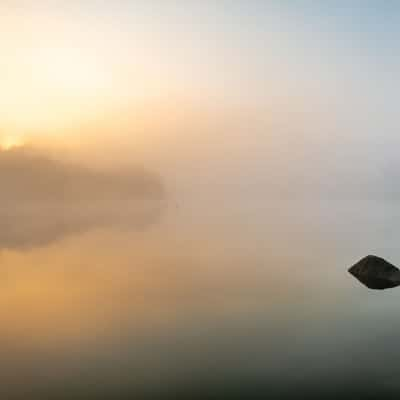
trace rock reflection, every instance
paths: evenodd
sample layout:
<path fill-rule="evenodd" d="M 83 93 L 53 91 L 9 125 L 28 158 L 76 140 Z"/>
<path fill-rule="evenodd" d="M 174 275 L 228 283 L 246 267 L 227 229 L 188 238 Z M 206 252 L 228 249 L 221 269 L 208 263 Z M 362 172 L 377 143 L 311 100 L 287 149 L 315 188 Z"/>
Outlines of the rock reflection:
<path fill-rule="evenodd" d="M 362 283 L 370 289 L 383 289 L 392 288 L 400 285 L 400 270 L 382 258 L 372 255 L 368 255 L 362 259 L 350 268 L 349 272 Z"/>

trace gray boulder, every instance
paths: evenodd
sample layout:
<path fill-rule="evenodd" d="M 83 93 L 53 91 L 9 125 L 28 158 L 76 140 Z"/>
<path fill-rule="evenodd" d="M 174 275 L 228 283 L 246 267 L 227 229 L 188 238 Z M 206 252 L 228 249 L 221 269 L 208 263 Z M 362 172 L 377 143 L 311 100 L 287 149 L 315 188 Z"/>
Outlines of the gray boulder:
<path fill-rule="evenodd" d="M 367 255 L 347 270 L 362 283 L 370 289 L 383 289 L 392 288 L 400 285 L 400 270 L 382 258 L 371 255 Z"/>

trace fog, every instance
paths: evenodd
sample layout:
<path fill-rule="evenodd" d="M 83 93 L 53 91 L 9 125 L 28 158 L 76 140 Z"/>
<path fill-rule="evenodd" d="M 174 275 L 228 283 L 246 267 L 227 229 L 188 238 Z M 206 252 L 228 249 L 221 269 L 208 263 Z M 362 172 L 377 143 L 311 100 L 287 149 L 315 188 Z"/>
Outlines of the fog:
<path fill-rule="evenodd" d="M 105 130 L 98 141 L 91 139 L 90 131 L 83 131 L 81 145 L 33 140 L 26 146 L 0 152 L 0 176 L 2 181 L 0 251 L 2 270 L 0 310 L 2 365 L 7 397 L 30 398 L 26 391 L 37 396 L 62 395 L 68 398 L 111 398 L 115 395 L 160 398 L 190 397 L 194 393 L 216 393 L 222 398 L 270 396 L 296 398 L 298 389 L 317 398 L 333 392 L 344 398 L 363 392 L 367 376 L 366 392 L 391 394 L 396 392 L 397 361 L 390 342 L 399 328 L 393 320 L 398 294 L 370 295 L 349 278 L 346 269 L 365 254 L 377 253 L 396 263 L 398 256 L 396 227 L 399 216 L 397 202 L 395 150 L 387 148 L 375 152 L 372 138 L 359 143 L 360 133 L 352 124 L 328 127 L 304 115 L 291 118 L 291 126 L 286 128 L 284 114 L 268 124 L 249 114 L 203 111 L 187 119 L 183 116 L 160 127 L 150 127 L 147 139 L 138 146 L 129 134 L 116 140 L 111 130 Z"/>
<path fill-rule="evenodd" d="M 131 229 L 141 229 L 152 223 L 156 223 L 166 205 L 165 198 L 165 189 L 161 179 L 158 175 L 139 168 L 114 171 L 92 169 L 58 159 L 53 159 L 37 149 L 20 147 L 16 149 L 0 151 L 0 176 L 2 188 L 2 194 L 0 202 L 0 217 L 2 229 L 0 235 L 0 249 L 7 248 L 19 249 L 45 245 L 74 233 L 81 233 L 95 227 L 115 225 Z"/>
<path fill-rule="evenodd" d="M 397 5 L 313 2 L 206 1 L 198 2 L 144 2 L 135 1 L 52 2 L 0 2 L 0 24 L 4 33 L 0 41 L 0 395 L 6 399 L 184 398 L 329 398 L 398 398 L 399 361 L 395 349 L 400 330 L 397 318 L 400 290 L 377 292 L 362 287 L 346 270 L 364 255 L 375 254 L 398 266 L 399 179 L 399 39 L 400 13 Z"/>

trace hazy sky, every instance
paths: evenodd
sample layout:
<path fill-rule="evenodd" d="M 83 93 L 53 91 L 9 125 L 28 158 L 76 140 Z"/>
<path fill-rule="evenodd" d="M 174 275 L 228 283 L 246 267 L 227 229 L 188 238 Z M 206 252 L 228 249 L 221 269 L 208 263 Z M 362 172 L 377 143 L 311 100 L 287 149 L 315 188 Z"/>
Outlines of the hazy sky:
<path fill-rule="evenodd" d="M 323 2 L 305 1 L 184 1 L 66 1 L 2 1 L 0 7 L 0 57 L 0 134 L 4 146 L 25 142 L 71 149 L 85 158 L 90 154 L 104 159 L 133 160 L 163 169 L 198 171 L 199 162 L 214 171 L 240 171 L 254 178 L 261 169 L 291 174 L 302 169 L 363 173 L 383 173 L 396 162 L 398 145 L 399 59 L 398 51 L 400 8 L 396 2 L 348 1 Z"/>

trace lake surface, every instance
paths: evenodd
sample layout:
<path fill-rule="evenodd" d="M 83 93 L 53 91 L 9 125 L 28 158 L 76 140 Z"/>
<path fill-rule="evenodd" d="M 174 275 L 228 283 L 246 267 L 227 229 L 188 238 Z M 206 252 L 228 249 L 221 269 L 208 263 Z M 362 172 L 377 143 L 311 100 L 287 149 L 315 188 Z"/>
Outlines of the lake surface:
<path fill-rule="evenodd" d="M 400 260 L 396 227 L 400 213 L 396 204 L 377 201 L 315 201 L 290 199 L 269 201 L 210 199 L 197 200 L 168 205 L 156 221 L 131 229 L 129 224 L 90 226 L 78 229 L 59 229 L 53 239 L 48 233 L 44 240 L 33 240 L 43 230 L 20 228 L 33 236 L 32 241 L 18 242 L 18 225 L 9 238 L 3 229 L 0 242 L 1 279 L 0 284 L 0 361 L 3 398 L 128 398 L 134 397 L 170 398 L 257 398 L 376 398 L 394 396 L 400 391 L 400 352 L 396 349 L 400 332 L 400 290 L 372 291 L 364 287 L 347 272 L 347 268 L 367 254 L 378 254 L 396 265 Z"/>

